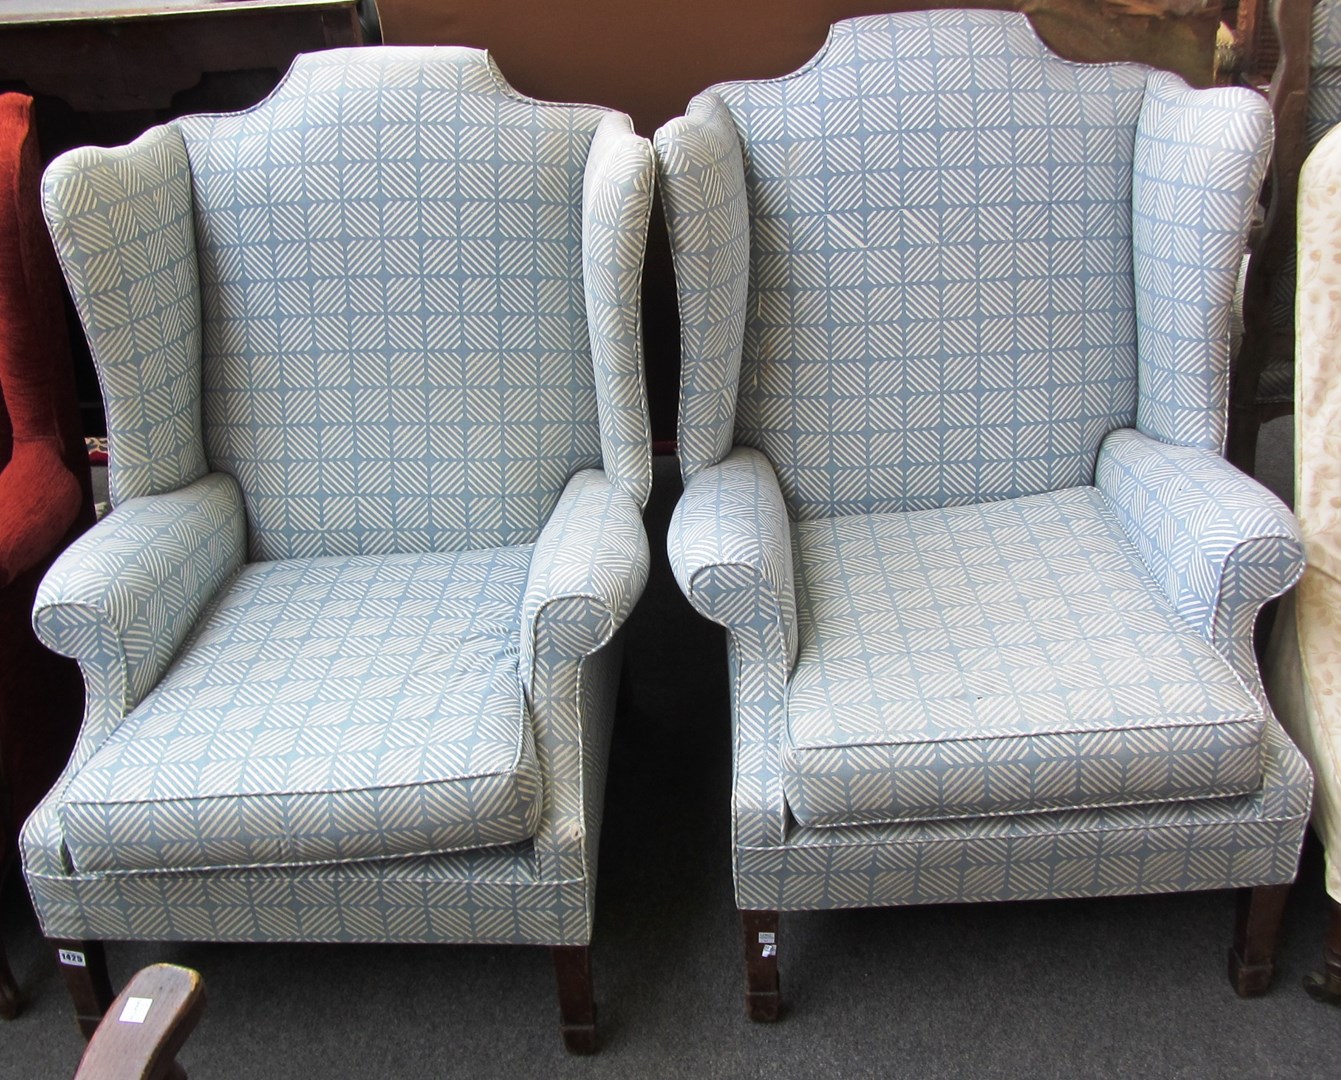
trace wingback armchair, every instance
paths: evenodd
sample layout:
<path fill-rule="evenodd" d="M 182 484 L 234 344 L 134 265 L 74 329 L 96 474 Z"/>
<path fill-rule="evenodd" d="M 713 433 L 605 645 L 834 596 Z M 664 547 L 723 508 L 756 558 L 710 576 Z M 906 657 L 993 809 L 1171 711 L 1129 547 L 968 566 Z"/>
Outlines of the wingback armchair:
<path fill-rule="evenodd" d="M 783 79 L 718 84 L 655 135 L 683 319 L 679 449 L 685 488 L 669 533 L 675 577 L 697 611 L 727 627 L 734 747 L 732 821 L 735 898 L 743 913 L 749 1014 L 769 1020 L 778 1013 L 778 911 L 1244 888 L 1230 973 L 1241 994 L 1266 990 L 1284 888 L 1295 873 L 1311 787 L 1310 771 L 1266 707 L 1251 643 L 1259 605 L 1291 586 L 1303 566 L 1298 526 L 1280 501 L 1224 461 L 1229 309 L 1270 138 L 1267 105 L 1247 89 L 1190 90 L 1177 76 L 1138 65 L 1075 65 L 1048 52 L 1020 13 L 939 10 L 837 22 L 823 51 Z"/>
<path fill-rule="evenodd" d="M 1336 437 L 1341 429 L 1341 292 L 1338 288 L 1338 257 L 1341 253 L 1341 128 L 1336 128 L 1320 141 L 1306 162 L 1300 178 L 1295 409 L 1295 503 L 1309 563 L 1298 588 L 1280 606 L 1266 660 L 1266 680 L 1270 698 L 1285 727 L 1310 760 L 1316 779 L 1312 824 L 1324 847 L 1330 912 L 1322 972 L 1309 976 L 1306 985 L 1314 997 L 1341 1006 L 1341 705 L 1336 690 L 1341 667 L 1341 519 L 1337 511 L 1341 482 L 1341 458 Z"/>
<path fill-rule="evenodd" d="M 43 575 L 59 551 L 93 522 L 93 503 L 87 455 L 81 433 L 59 270 L 41 216 L 39 190 L 41 166 L 31 98 L 21 93 L 0 94 L 0 883 L 16 860 L 19 827 L 61 770 L 73 744 L 82 709 L 83 690 L 76 665 L 44 648 L 32 631 L 32 600 Z M 19 1009 L 19 993 L 0 945 L 0 1016 L 11 1016 Z"/>
<path fill-rule="evenodd" d="M 79 659 L 88 688 L 86 717 L 67 769 L 22 832 L 23 867 L 44 932 L 55 941 L 85 1032 L 92 1031 L 110 990 L 94 940 L 530 943 L 554 947 L 565 1041 L 575 1051 L 595 1044 L 588 955 L 604 775 L 618 675 L 618 631 L 644 586 L 649 558 L 640 514 L 650 486 L 650 439 L 642 371 L 638 291 L 653 177 L 651 146 L 615 111 L 532 101 L 511 89 L 486 54 L 476 50 L 367 48 L 302 55 L 270 98 L 245 113 L 183 117 L 119 149 L 78 149 L 52 163 L 43 181 L 44 209 L 102 381 L 108 420 L 112 513 L 61 557 L 43 581 L 32 617 L 45 643 Z"/>

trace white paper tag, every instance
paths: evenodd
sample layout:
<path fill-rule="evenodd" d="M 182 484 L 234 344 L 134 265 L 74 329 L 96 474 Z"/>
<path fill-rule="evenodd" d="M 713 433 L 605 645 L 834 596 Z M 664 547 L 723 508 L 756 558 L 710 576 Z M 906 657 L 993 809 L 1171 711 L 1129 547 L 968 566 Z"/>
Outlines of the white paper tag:
<path fill-rule="evenodd" d="M 760 932 L 758 935 L 758 940 L 760 944 L 775 944 L 776 940 L 775 932 Z"/>
<path fill-rule="evenodd" d="M 144 1022 L 152 1003 L 152 998 L 136 997 L 132 996 L 127 999 L 119 1018 L 119 1022 L 126 1023 L 139 1024 Z"/>
<path fill-rule="evenodd" d="M 85 953 L 76 950 L 58 949 L 58 955 L 60 963 L 67 966 L 86 967 Z"/>
<path fill-rule="evenodd" d="M 762 947 L 762 958 L 769 958 L 776 955 L 776 945 L 768 944 Z"/>

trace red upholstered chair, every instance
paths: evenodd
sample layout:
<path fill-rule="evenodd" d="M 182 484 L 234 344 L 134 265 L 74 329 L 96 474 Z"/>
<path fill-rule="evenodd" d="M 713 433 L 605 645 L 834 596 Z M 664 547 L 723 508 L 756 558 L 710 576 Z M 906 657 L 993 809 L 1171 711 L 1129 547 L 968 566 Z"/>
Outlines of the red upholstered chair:
<path fill-rule="evenodd" d="M 34 636 L 30 620 L 36 588 L 53 558 L 94 520 L 88 464 L 79 425 L 59 272 L 41 214 L 38 190 L 41 166 L 32 119 L 32 100 L 23 94 L 0 94 L 0 882 L 13 858 L 19 826 L 67 761 L 82 711 L 82 687 L 76 664 L 47 651 Z M 17 990 L 0 944 L 0 1016 L 12 1016 L 17 1008 Z"/>

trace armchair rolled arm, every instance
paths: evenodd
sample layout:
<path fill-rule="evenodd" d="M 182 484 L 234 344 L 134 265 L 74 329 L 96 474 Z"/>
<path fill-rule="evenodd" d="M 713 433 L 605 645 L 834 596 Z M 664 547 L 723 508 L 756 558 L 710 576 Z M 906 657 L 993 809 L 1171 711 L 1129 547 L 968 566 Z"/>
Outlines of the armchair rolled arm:
<path fill-rule="evenodd" d="M 1292 514 L 1273 494 L 1211 451 L 1194 447 L 1166 445 L 1128 428 L 1110 433 L 1101 448 L 1096 469 L 1096 485 L 1115 509 L 1129 538 L 1179 614 L 1232 661 L 1250 689 L 1260 690 L 1251 647 L 1252 628 L 1261 605 L 1290 588 L 1304 571 L 1304 551 L 1299 527 Z"/>
<path fill-rule="evenodd" d="M 608 642 L 630 613 L 646 584 L 651 556 L 638 504 L 599 470 L 583 470 L 571 478 L 534 548 L 522 607 L 521 636 L 522 673 L 528 693 L 532 691 L 538 657 L 556 654 L 572 661 L 589 655 Z"/>
<path fill-rule="evenodd" d="M 49 570 L 38 589 L 32 622 L 39 638 L 55 652 L 78 659 L 86 678 L 88 707 L 86 728 L 101 718 L 113 726 L 154 687 L 206 605 L 243 563 L 247 544 L 245 513 L 240 489 L 233 477 L 213 472 L 178 491 L 128 500 L 71 545 Z"/>
<path fill-rule="evenodd" d="M 792 544 L 789 519 L 776 474 L 765 456 L 755 449 L 737 448 L 717 464 L 703 469 L 689 480 L 673 516 L 668 537 L 670 564 L 682 591 L 700 614 L 733 630 L 765 621 L 779 623 L 786 649 L 786 668 L 789 673 L 797 655 L 798 639 Z"/>

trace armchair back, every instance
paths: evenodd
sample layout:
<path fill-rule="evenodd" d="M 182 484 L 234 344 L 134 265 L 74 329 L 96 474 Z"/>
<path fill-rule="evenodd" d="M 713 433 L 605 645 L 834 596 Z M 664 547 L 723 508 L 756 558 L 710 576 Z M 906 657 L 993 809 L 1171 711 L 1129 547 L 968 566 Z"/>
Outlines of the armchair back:
<path fill-rule="evenodd" d="M 121 150 L 81 149 L 53 164 L 45 184 L 47 213 L 93 348 L 107 404 L 113 501 L 174 489 L 212 470 L 234 475 L 245 497 L 251 559 L 470 549 L 533 542 L 573 473 L 599 466 L 641 503 L 651 478 L 639 413 L 646 429 L 636 297 L 640 257 L 626 259 L 629 280 L 607 280 L 583 258 L 588 249 L 634 237 L 645 223 L 601 219 L 601 184 L 624 182 L 617 160 L 632 126 L 607 109 L 536 102 L 510 89 L 486 53 L 456 47 L 338 50 L 302 56 L 268 100 L 242 113 L 184 117 Z"/>
<path fill-rule="evenodd" d="M 719 84 L 695 100 L 687 116 L 659 133 L 668 216 L 680 276 L 685 342 L 680 442 L 687 475 L 719 458 L 733 442 L 762 450 L 773 464 L 793 518 L 908 510 L 1002 499 L 1092 483 L 1099 444 L 1115 428 L 1134 426 L 1166 442 L 1220 448 L 1224 435 L 1229 309 L 1253 201 L 1264 165 L 1269 118 L 1246 90 L 1191 91 L 1174 75 L 1133 64 L 1076 64 L 1054 56 L 1019 13 L 933 11 L 860 18 L 835 24 L 825 48 L 801 70 L 780 79 Z M 695 277 L 694 251 L 706 208 L 692 205 L 694 191 L 708 191 L 737 246 L 713 245 Z M 729 319 L 707 295 L 725 278 L 740 297 Z M 733 414 L 710 405 L 732 381 L 739 386 Z M 721 184 L 677 181 L 706 167 L 720 170 Z"/>

